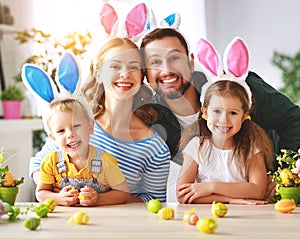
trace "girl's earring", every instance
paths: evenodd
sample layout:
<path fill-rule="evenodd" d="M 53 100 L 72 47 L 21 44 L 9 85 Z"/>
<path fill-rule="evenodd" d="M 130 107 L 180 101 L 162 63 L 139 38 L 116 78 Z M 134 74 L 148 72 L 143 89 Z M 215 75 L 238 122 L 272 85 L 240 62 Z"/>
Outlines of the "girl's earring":
<path fill-rule="evenodd" d="M 204 115 L 203 113 L 201 116 L 202 119 L 206 120 L 205 116 Z"/>

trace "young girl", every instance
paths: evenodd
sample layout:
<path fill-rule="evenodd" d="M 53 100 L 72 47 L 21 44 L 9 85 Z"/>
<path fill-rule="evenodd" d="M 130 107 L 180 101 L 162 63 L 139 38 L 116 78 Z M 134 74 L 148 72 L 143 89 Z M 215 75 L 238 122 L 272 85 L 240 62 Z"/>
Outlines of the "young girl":
<path fill-rule="evenodd" d="M 92 117 L 90 117 L 83 105 L 77 99 L 67 98 L 52 101 L 49 106 L 45 119 L 49 130 L 49 135 L 56 143 L 60 150 L 52 152 L 46 156 L 41 165 L 40 181 L 36 189 L 36 197 L 41 202 L 48 198 L 54 198 L 57 205 L 71 206 L 78 203 L 83 206 L 94 206 L 123 203 L 127 201 L 130 197 L 129 189 L 124 176 L 117 164 L 117 160 L 109 154 L 101 151 L 90 145 L 89 146 L 90 136 L 94 130 L 94 122 Z"/>
<path fill-rule="evenodd" d="M 214 201 L 234 203 L 265 203 L 264 198 L 267 186 L 267 170 L 271 169 L 273 157 L 272 145 L 265 131 L 252 121 L 249 115 L 252 105 L 252 94 L 245 82 L 248 69 L 248 54 L 246 46 L 240 38 L 236 38 L 227 46 L 225 57 L 225 75 L 218 62 L 218 55 L 210 43 L 201 39 L 198 46 L 200 47 L 198 57 L 200 62 L 209 73 L 210 80 L 204 87 L 201 94 L 202 116 L 182 134 L 181 147 L 184 160 L 177 184 L 177 198 L 180 203 L 210 203 Z"/>

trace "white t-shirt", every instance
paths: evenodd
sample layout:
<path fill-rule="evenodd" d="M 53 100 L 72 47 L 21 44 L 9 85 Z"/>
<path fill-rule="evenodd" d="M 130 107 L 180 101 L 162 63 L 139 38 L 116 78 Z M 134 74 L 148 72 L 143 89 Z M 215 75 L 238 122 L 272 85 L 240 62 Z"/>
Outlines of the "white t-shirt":
<path fill-rule="evenodd" d="M 198 112 L 195 114 L 186 116 L 182 116 L 175 114 L 174 114 L 178 120 L 178 121 L 180 125 L 183 129 L 190 125 L 195 121 L 198 119 L 200 112 Z"/>
<path fill-rule="evenodd" d="M 246 178 L 242 176 L 236 163 L 234 158 L 232 160 L 233 150 L 223 150 L 216 147 L 207 140 L 203 143 L 203 147 L 199 153 L 199 137 L 195 137 L 191 139 L 191 140 L 183 150 L 183 154 L 187 154 L 194 159 L 194 160 L 198 165 L 198 173 L 195 182 L 247 182 Z M 211 146 L 211 153 L 210 150 L 210 144 Z"/>

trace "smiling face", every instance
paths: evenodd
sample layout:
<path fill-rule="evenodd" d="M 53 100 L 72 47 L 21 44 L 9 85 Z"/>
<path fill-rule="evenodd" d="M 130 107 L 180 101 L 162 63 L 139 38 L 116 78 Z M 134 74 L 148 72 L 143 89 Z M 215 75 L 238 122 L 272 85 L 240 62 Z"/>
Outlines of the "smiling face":
<path fill-rule="evenodd" d="M 160 39 L 154 40 L 148 44 L 144 48 L 144 54 L 146 69 L 146 73 L 147 79 L 154 91 L 155 91 L 163 97 L 170 99 L 175 99 L 181 97 L 190 85 L 193 62 L 189 62 L 186 50 L 180 42 L 177 37 L 169 36 Z"/>
<path fill-rule="evenodd" d="M 218 95 L 213 95 L 210 99 L 209 103 L 207 107 L 202 107 L 202 111 L 204 116 L 207 121 L 207 126 L 212 133 L 212 140 L 215 146 L 222 149 L 231 149 L 233 146 L 233 136 L 240 131 L 241 128 L 246 116 L 242 106 L 242 103 L 238 97 L 228 94 L 222 96 Z"/>
<path fill-rule="evenodd" d="M 52 116 L 48 119 L 48 123 L 50 131 L 50 136 L 57 144 L 61 149 L 68 153 L 71 158 L 82 157 L 87 158 L 88 154 L 88 148 L 90 136 L 93 132 L 93 121 L 88 118 L 86 113 L 78 107 L 74 106 L 73 110 L 62 110 L 58 108 L 54 108 L 52 111 Z"/>
<path fill-rule="evenodd" d="M 103 63 L 97 70 L 97 80 L 103 83 L 105 90 L 105 94 L 111 98 L 124 99 L 132 98 L 140 89 L 142 79 L 141 60 L 140 56 L 139 51 L 128 46 L 121 46 L 119 47 L 114 47 L 107 51 L 104 58 Z"/>

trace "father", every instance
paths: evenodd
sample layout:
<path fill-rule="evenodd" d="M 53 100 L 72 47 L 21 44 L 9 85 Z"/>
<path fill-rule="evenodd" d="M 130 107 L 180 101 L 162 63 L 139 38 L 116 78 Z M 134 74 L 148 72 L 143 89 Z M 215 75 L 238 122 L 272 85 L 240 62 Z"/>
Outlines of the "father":
<path fill-rule="evenodd" d="M 156 93 L 155 98 L 155 102 L 161 105 L 168 107 L 173 113 L 164 116 L 168 117 L 168 124 L 172 124 L 177 129 L 167 132 L 167 142 L 173 153 L 177 151 L 178 142 L 175 142 L 176 136 L 181 134 L 181 130 L 199 117 L 200 101 L 201 88 L 206 81 L 205 75 L 201 72 L 194 71 L 194 58 L 192 53 L 189 57 L 188 46 L 186 40 L 179 32 L 172 28 L 164 28 L 162 29 L 156 29 L 146 35 L 143 39 L 141 45 L 142 58 L 144 59 L 146 77 L 151 86 Z M 284 95 L 273 88 L 264 81 L 255 73 L 250 71 L 246 80 L 253 94 L 254 100 L 254 108 L 250 118 L 267 131 L 274 144 L 275 153 L 280 153 L 280 149 L 290 149 L 297 150 L 300 146 L 300 107 L 294 104 Z M 173 161 L 180 162 L 178 158 Z"/>

